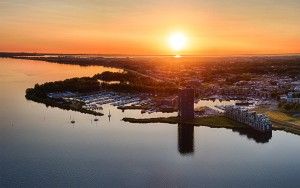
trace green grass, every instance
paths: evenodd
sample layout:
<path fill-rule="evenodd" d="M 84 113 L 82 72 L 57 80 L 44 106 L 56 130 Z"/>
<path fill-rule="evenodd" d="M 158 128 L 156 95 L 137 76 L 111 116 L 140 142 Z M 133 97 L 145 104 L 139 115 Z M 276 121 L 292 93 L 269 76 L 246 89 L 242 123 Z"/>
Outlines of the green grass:
<path fill-rule="evenodd" d="M 269 118 L 274 121 L 283 122 L 287 122 L 295 124 L 300 126 L 300 118 L 297 118 L 285 113 L 278 111 L 269 111 L 265 112 L 266 116 L 267 114 Z"/>
<path fill-rule="evenodd" d="M 257 111 L 257 112 L 266 114 L 269 117 L 273 124 L 273 130 L 282 130 L 286 132 L 292 133 L 298 135 L 300 135 L 300 118 L 298 117 L 293 117 L 292 114 L 289 113 L 279 108 L 275 109 L 277 110 L 267 108 L 265 107 L 259 107 L 254 110 Z"/>
<path fill-rule="evenodd" d="M 145 118 L 141 119 L 133 118 L 123 118 L 123 121 L 133 123 L 142 123 L 140 124 L 149 123 L 158 123 L 181 124 L 188 124 L 196 126 L 204 126 L 214 128 L 240 129 L 248 129 L 249 127 L 247 126 L 232 120 L 224 116 L 212 116 L 210 117 L 198 117 L 193 120 L 194 121 L 181 122 L 178 117 L 171 117 L 149 118 Z M 299 118 L 295 118 L 281 112 L 266 112 L 270 117 L 273 122 L 273 130 L 280 130 L 298 135 L 300 135 L 300 125 L 298 124 L 294 124 L 295 122 L 299 122 Z M 293 124 L 288 122 L 292 121 L 293 122 Z"/>
<path fill-rule="evenodd" d="M 300 128 L 300 117 L 293 117 L 293 115 L 292 114 L 282 110 L 278 108 L 279 109 L 271 109 L 263 107 L 259 107 L 255 109 L 256 112 L 265 114 L 269 117 L 272 122 L 277 123 L 289 125 L 292 124 L 298 126 L 299 126 L 299 130 Z"/>
<path fill-rule="evenodd" d="M 292 115 L 283 112 L 277 111 L 268 111 L 264 113 L 268 116 L 273 123 L 273 129 L 282 130 L 286 132 L 292 133 L 295 134 L 300 135 L 300 118 L 293 117 Z"/>
<path fill-rule="evenodd" d="M 242 124 L 225 117 L 226 116 L 212 116 L 210 117 L 200 117 L 196 118 L 193 122 L 195 125 L 202 126 L 206 126 L 214 128 L 242 128 L 246 126 Z"/>
<path fill-rule="evenodd" d="M 196 118 L 192 121 L 188 121 L 184 122 L 180 121 L 178 117 L 170 117 L 150 118 L 139 119 L 133 118 L 123 118 L 123 121 L 133 123 L 159 123 L 180 124 L 188 124 L 196 126 L 205 126 L 213 128 L 241 128 L 245 127 L 245 126 L 230 119 L 223 116 L 214 116 L 210 117 L 200 117 Z"/>

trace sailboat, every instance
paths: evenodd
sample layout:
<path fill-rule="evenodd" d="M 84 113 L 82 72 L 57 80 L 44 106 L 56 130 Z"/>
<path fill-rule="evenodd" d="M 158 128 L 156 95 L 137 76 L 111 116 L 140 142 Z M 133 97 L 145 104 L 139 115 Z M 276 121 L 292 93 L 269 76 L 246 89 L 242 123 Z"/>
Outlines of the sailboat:
<path fill-rule="evenodd" d="M 110 109 L 109 112 L 108 116 L 110 119 L 111 116 Z"/>
<path fill-rule="evenodd" d="M 76 123 L 75 122 L 74 117 L 71 121 L 72 124 Z M 71 120 L 71 115 L 70 118 Z"/>

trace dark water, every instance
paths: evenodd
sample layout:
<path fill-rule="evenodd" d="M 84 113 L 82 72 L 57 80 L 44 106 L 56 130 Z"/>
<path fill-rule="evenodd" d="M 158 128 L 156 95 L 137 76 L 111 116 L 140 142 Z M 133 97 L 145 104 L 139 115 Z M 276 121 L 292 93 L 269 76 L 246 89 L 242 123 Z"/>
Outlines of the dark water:
<path fill-rule="evenodd" d="M 279 131 L 265 137 L 247 132 L 234 131 L 226 129 L 213 129 L 205 127 L 187 127 L 183 125 L 155 124 L 142 125 L 125 123 L 119 120 L 124 116 L 139 117 L 140 111 L 129 111 L 124 113 L 109 106 L 104 107 L 106 114 L 109 108 L 112 114 L 110 121 L 106 115 L 100 118 L 98 123 L 91 121 L 92 116 L 53 108 L 48 108 L 42 104 L 38 104 L 24 99 L 25 89 L 39 83 L 73 77 L 90 75 L 110 69 L 99 67 L 82 67 L 71 65 L 63 65 L 40 62 L 6 59 L 0 59 L 0 121 L 0 187 L 125 187 L 141 187 L 147 185 L 153 187 L 294 187 L 300 187 L 300 137 Z M 69 124 L 71 115 L 77 122 L 73 125 Z M 155 114 L 151 116 L 158 116 L 161 114 Z"/>

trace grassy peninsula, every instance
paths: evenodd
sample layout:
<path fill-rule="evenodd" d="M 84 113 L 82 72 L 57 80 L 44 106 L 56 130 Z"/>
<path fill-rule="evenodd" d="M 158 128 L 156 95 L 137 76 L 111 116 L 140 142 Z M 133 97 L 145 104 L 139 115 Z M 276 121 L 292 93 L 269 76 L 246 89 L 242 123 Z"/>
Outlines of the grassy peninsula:
<path fill-rule="evenodd" d="M 198 117 L 193 120 L 194 121 L 185 122 L 181 122 L 178 117 L 173 117 L 145 118 L 140 119 L 134 118 L 123 118 L 123 121 L 133 123 L 142 123 L 140 124 L 149 123 L 161 123 L 178 124 L 182 123 L 191 125 L 196 126 L 204 126 L 213 128 L 217 128 L 238 129 L 248 129 L 248 127 L 242 124 L 232 120 L 224 116 L 212 116 L 210 117 Z M 299 135 L 300 135 L 300 125 L 298 124 L 294 124 L 288 123 L 284 121 L 276 121 L 271 115 L 271 120 L 273 123 L 273 130 L 280 130 L 294 134 Z"/>
<path fill-rule="evenodd" d="M 161 123 L 178 124 L 182 123 L 197 126 L 205 126 L 213 128 L 227 128 L 231 129 L 236 128 L 247 128 L 247 127 L 224 116 L 213 116 L 209 117 L 198 117 L 196 118 L 192 121 L 183 122 L 177 117 L 169 117 L 149 118 L 145 118 L 141 119 L 133 118 L 123 118 L 123 121 L 133 123 Z"/>
<path fill-rule="evenodd" d="M 295 116 L 294 114 L 284 110 L 280 109 L 274 110 L 263 108 L 258 108 L 257 110 L 262 113 L 265 113 L 269 117 L 273 124 L 273 129 L 280 130 L 298 135 L 300 135 L 300 117 Z"/>

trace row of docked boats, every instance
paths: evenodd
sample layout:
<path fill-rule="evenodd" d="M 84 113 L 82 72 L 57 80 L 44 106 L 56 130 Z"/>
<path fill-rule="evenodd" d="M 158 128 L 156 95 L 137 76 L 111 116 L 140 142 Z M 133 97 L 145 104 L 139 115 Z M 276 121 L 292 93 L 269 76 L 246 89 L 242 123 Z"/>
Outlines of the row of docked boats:
<path fill-rule="evenodd" d="M 103 110 L 102 105 L 109 104 L 115 106 L 136 105 L 143 105 L 147 104 L 151 102 L 151 100 L 149 97 L 142 95 L 135 94 L 135 95 L 129 94 L 131 95 L 122 94 L 115 92 L 109 92 L 101 91 L 103 92 L 95 93 L 83 96 L 75 97 L 69 100 L 76 100 L 82 102 L 84 102 L 83 108 L 91 110 Z"/>

